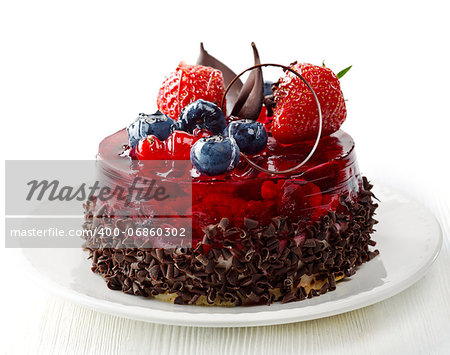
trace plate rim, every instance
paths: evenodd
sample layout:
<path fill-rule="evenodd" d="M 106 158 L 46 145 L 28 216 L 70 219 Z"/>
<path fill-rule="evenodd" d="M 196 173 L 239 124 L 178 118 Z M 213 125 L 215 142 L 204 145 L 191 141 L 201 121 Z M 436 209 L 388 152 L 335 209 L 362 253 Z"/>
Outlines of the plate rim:
<path fill-rule="evenodd" d="M 96 298 L 63 286 L 36 269 L 29 258 L 25 254 L 24 249 L 19 253 L 25 262 L 24 267 L 26 271 L 39 285 L 44 287 L 52 293 L 83 307 L 103 313 L 139 321 L 168 325 L 199 327 L 240 327 L 263 326 L 293 323 L 333 316 L 366 307 L 385 300 L 396 295 L 405 290 L 423 278 L 439 255 L 443 242 L 442 229 L 434 214 L 425 206 L 414 199 L 385 184 L 378 183 L 380 189 L 394 190 L 396 194 L 412 202 L 418 208 L 427 213 L 436 228 L 436 245 L 426 262 L 413 273 L 399 282 L 386 284 L 382 288 L 351 295 L 339 300 L 334 300 L 332 309 L 325 309 L 313 314 L 307 313 L 303 315 L 305 307 L 273 310 L 268 309 L 257 312 L 245 312 L 246 307 L 242 307 L 243 312 L 235 313 L 219 313 L 211 312 L 212 308 L 208 307 L 208 312 L 191 313 L 184 311 L 185 307 L 193 307 L 184 305 L 173 305 L 174 310 L 166 310 L 147 308 L 152 312 L 142 312 L 143 307 L 122 304 L 113 301 Z M 312 305 L 305 308 L 316 307 L 321 305 Z M 195 316 L 195 321 L 191 318 Z"/>

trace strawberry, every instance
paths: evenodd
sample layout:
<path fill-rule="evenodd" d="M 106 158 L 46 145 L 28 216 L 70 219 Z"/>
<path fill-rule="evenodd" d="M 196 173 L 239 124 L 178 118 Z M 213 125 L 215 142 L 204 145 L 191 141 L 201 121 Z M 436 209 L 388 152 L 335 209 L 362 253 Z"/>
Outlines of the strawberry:
<path fill-rule="evenodd" d="M 176 120 L 179 118 L 182 109 L 189 104 L 201 99 L 211 102 L 216 102 L 220 105 L 224 92 L 224 81 L 221 71 L 212 68 L 199 65 L 191 65 L 181 62 L 175 71 L 168 76 L 163 83 L 159 91 L 157 101 L 158 109 L 168 116 Z"/>
<path fill-rule="evenodd" d="M 274 98 L 276 105 L 274 112 L 274 116 L 272 130 L 273 137 L 283 144 L 290 144 L 306 140 L 310 140 L 315 138 L 319 128 L 318 109 L 312 93 L 299 77 L 295 76 L 292 72 L 287 72 L 286 75 L 279 80 L 279 84 L 275 86 Z M 304 77 L 312 87 L 316 94 L 321 105 L 323 120 L 323 125 L 322 136 L 326 136 L 338 130 L 346 118 L 347 112 L 343 95 L 338 77 L 329 68 L 303 63 L 299 64 L 293 63 L 290 67 Z"/>

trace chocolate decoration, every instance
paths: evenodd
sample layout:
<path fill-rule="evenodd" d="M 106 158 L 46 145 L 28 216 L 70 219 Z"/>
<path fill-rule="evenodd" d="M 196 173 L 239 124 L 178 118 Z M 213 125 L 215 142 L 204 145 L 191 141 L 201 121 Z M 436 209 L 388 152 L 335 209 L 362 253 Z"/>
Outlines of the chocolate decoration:
<path fill-rule="evenodd" d="M 231 115 L 241 118 L 257 120 L 261 111 L 264 98 L 264 81 L 261 67 L 254 70 L 253 69 L 241 90 L 231 112 Z M 254 42 L 250 45 L 252 45 L 254 57 L 254 64 L 257 65 L 261 64 L 261 63 L 258 51 Z"/>
<path fill-rule="evenodd" d="M 91 247 L 97 244 L 94 233 L 86 233 L 86 242 L 92 263 L 92 271 L 103 276 L 109 289 L 146 297 L 168 293 L 175 294 L 174 304 L 195 304 L 202 295 L 208 303 L 228 302 L 234 305 L 269 304 L 275 301 L 288 302 L 304 300 L 336 289 L 336 278 L 351 277 L 359 265 L 374 258 L 379 253 L 368 249 L 375 244 L 370 236 L 377 221 L 373 218 L 377 205 L 371 192 L 372 186 L 364 176 L 360 193 L 356 201 L 341 197 L 342 213 L 330 211 L 309 226 L 307 239 L 298 245 L 294 238 L 298 233 L 298 225 L 282 217 L 276 217 L 269 225 L 255 224 L 253 220 L 247 220 L 252 229 L 243 229 L 229 226 L 226 220 L 206 228 L 208 251 L 205 256 L 202 242 L 193 248 L 159 249 L 142 249 L 138 246 L 122 249 L 103 248 L 99 249 Z M 95 198 L 85 204 L 85 230 L 94 230 Z M 323 280 L 319 288 L 307 291 L 300 284 L 303 275 L 316 275 L 316 281 Z M 110 211 L 105 210 L 105 215 L 99 216 L 102 226 L 111 222 Z M 225 235 L 240 233 L 241 239 L 227 240 Z M 275 289 L 279 290 L 280 296 L 272 294 Z M 281 248 L 280 239 L 284 239 L 285 243 Z M 231 258 L 231 262 L 223 263 Z"/>
<path fill-rule="evenodd" d="M 264 105 L 266 106 L 267 110 L 267 115 L 268 117 L 272 117 L 274 113 L 273 111 L 276 106 L 276 104 L 274 100 L 274 94 L 265 96 L 264 101 Z"/>
<path fill-rule="evenodd" d="M 223 63 L 214 57 L 209 54 L 204 48 L 202 41 L 200 44 L 200 53 L 196 63 L 199 65 L 207 66 L 221 71 L 223 75 L 225 88 L 237 75 L 228 67 Z M 229 92 L 227 96 L 227 112 L 231 112 L 238 98 L 242 88 L 243 84 L 241 80 L 237 80 L 233 88 Z"/>

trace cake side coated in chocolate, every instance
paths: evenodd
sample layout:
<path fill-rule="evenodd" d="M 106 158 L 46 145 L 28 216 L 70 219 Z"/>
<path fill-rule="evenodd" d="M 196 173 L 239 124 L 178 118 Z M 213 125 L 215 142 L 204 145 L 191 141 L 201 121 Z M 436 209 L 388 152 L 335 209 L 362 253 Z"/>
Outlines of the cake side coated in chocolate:
<path fill-rule="evenodd" d="M 325 293 L 336 288 L 336 280 L 353 275 L 358 266 L 376 256 L 379 250 L 369 250 L 375 243 L 370 236 L 376 223 L 374 215 L 377 205 L 373 200 L 372 187 L 364 177 L 361 188 L 356 201 L 341 196 L 338 212 L 329 211 L 306 228 L 306 236 L 300 239 L 296 238 L 299 226 L 283 217 L 273 218 L 269 224 L 261 225 L 258 221 L 244 219 L 245 228 L 229 227 L 227 219 L 222 219 L 220 223 L 208 226 L 204 232 L 203 240 L 193 248 L 157 249 L 147 249 L 138 247 L 119 249 L 88 249 L 92 262 L 92 271 L 104 277 L 109 288 L 131 294 L 168 300 L 180 304 L 246 305 L 257 304 L 269 304 L 275 301 L 290 302 Z M 86 221 L 83 227 L 88 230 L 102 224 L 108 225 L 113 211 L 102 210 L 102 215 L 93 215 L 95 200 L 85 204 Z M 124 225 L 115 223 L 119 228 Z"/>

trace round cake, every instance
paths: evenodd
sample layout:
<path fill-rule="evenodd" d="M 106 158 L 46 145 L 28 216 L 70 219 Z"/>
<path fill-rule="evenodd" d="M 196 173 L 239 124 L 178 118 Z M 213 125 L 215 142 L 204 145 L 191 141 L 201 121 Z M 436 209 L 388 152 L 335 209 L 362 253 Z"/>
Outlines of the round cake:
<path fill-rule="evenodd" d="M 189 187 L 192 201 L 185 216 L 192 223 L 191 245 L 172 247 L 150 247 L 125 235 L 131 226 L 141 226 L 155 218 L 144 203 L 134 207 L 141 211 L 138 219 L 122 214 L 123 205 L 92 197 L 85 205 L 85 229 L 92 231 L 100 226 L 118 229 L 122 234 L 121 245 L 99 245 L 94 232 L 86 241 L 86 247 L 92 260 L 92 271 L 104 277 L 109 288 L 131 294 L 182 304 L 235 306 L 297 301 L 335 290 L 337 281 L 354 274 L 357 268 L 377 255 L 372 237 L 376 205 L 369 181 L 359 173 L 353 138 L 339 128 L 342 121 L 342 107 L 332 111 L 320 86 L 311 79 L 311 86 L 318 95 L 323 114 L 323 133 L 316 147 L 313 132 L 317 125 L 317 117 L 312 117 L 309 125 L 305 115 L 298 121 L 305 126 L 296 133 L 296 128 L 286 128 L 293 112 L 304 103 L 297 103 L 292 82 L 282 78 L 265 94 L 261 73 L 257 71 L 224 100 L 225 87 L 237 76 L 220 62 L 208 55 L 202 46 L 199 64 L 189 67 L 184 64 L 176 70 L 183 73 L 167 77 L 158 96 L 158 119 L 142 115 L 131 126 L 104 139 L 99 145 L 97 179 L 110 187 L 122 184 L 131 177 L 149 178 L 149 172 L 141 167 L 145 160 L 171 161 L 190 158 L 189 176 L 169 172 L 163 178 L 181 188 Z M 206 90 L 198 87 L 173 100 L 170 89 L 178 81 L 196 74 L 193 86 L 207 73 L 211 79 Z M 314 153 L 299 170 L 280 174 L 305 160 L 313 149 Z M 306 79 L 311 68 L 292 64 Z M 302 113 L 313 110 L 310 102 L 305 104 Z M 260 63 L 254 46 L 255 64 Z M 224 103 L 223 114 L 220 110 L 220 100 Z M 286 97 L 292 98 L 294 105 L 286 101 Z M 177 89 L 183 92 L 179 83 Z"/>

